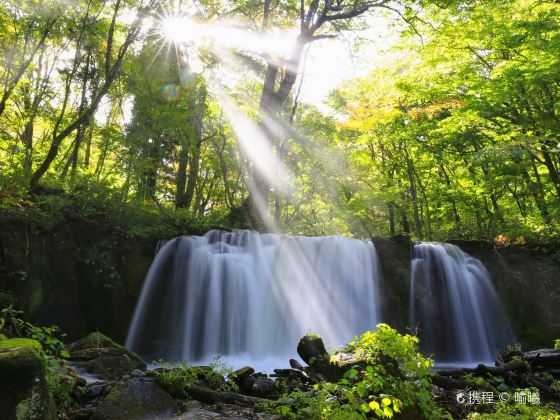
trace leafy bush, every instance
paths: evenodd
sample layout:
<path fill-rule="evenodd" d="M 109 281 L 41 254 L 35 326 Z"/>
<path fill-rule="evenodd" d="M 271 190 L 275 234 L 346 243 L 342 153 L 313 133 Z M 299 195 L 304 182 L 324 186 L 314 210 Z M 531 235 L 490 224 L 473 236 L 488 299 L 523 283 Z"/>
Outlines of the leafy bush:
<path fill-rule="evenodd" d="M 323 383 L 316 385 L 309 392 L 299 389 L 287 394 L 269 409 L 286 418 L 293 419 L 305 418 L 328 419 L 360 419 L 368 417 L 390 418 L 406 409 L 427 418 L 451 418 L 448 414 L 436 406 L 429 391 L 431 372 L 433 361 L 422 356 L 418 351 L 418 337 L 400 334 L 395 330 L 384 324 L 380 324 L 374 332 L 367 332 L 358 337 L 343 350 L 350 351 L 361 360 L 365 362 L 365 366 L 361 363 L 349 369 L 337 383 Z"/>
<path fill-rule="evenodd" d="M 556 349 L 560 349 L 560 339 L 556 339 L 555 341 L 554 348 Z"/>

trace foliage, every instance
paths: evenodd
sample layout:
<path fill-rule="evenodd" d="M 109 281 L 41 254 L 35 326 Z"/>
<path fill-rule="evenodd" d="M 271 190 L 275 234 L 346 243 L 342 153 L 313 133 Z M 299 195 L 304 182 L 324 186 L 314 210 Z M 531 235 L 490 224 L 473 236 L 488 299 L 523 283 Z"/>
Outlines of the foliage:
<path fill-rule="evenodd" d="M 144 11 L 157 17 L 174 6 L 169 2 L 149 2 L 145 10 L 136 1 L 76 2 L 64 9 L 57 2 L 0 4 L 1 51 L 0 58 L 0 209 L 26 214 L 48 227 L 60 222 L 64 214 L 76 213 L 88 218 L 107 216 L 133 235 L 166 236 L 207 226 L 243 227 L 245 220 L 234 216 L 244 209 L 258 161 L 252 162 L 237 143 L 242 136 L 218 90 L 232 97 L 236 111 L 247 113 L 253 131 L 261 130 L 264 98 L 280 85 L 271 115 L 282 128 L 268 140 L 290 174 L 290 184 L 270 194 L 270 211 L 278 228 L 294 233 L 320 235 L 336 233 L 360 235 L 405 233 L 424 240 L 457 237 L 495 239 L 498 245 L 537 239 L 558 240 L 560 213 L 560 159 L 557 146 L 559 89 L 556 79 L 560 50 L 557 26 L 560 4 L 535 0 L 508 0 L 483 2 L 423 1 L 382 2 L 390 9 L 396 5 L 408 26 L 396 24 L 391 35 L 398 40 L 368 76 L 349 81 L 332 94 L 329 113 L 296 100 L 295 80 L 288 63 L 301 61 L 302 51 L 294 50 L 292 58 L 269 62 L 260 54 L 232 47 L 232 63 L 211 48 L 175 48 L 156 31 L 138 32 Z M 200 2 L 196 20 L 215 25 L 219 16 L 228 16 L 249 33 L 260 24 L 263 31 L 305 31 L 308 36 L 297 38 L 305 44 L 311 35 L 326 37 L 361 28 L 372 3 L 343 1 L 336 8 L 328 2 L 282 2 L 265 12 L 266 2 Z M 215 80 L 232 71 L 238 74 L 217 90 Z M 301 15 L 316 19 L 317 27 L 301 21 Z M 275 83 L 265 84 L 266 75 L 276 75 Z M 330 18 L 319 18 L 325 9 Z M 312 48 L 321 48 L 316 38 Z"/>
<path fill-rule="evenodd" d="M 237 391 L 237 386 L 227 377 L 234 371 L 231 367 L 220 360 L 220 356 L 216 356 L 208 366 L 191 366 L 188 362 L 170 363 L 160 360 L 154 362 L 160 367 L 154 371 L 157 379 L 165 386 L 179 387 L 184 390 L 188 391 L 191 386 L 196 385 L 203 386 L 212 389 L 227 391 Z"/>
<path fill-rule="evenodd" d="M 488 413 L 471 413 L 468 417 L 469 420 L 487 419 L 506 420 L 514 419 L 517 420 L 529 419 L 542 420 L 560 420 L 560 414 L 552 407 L 546 405 L 518 403 L 511 401 L 505 402 L 499 401 L 494 405 L 495 411 Z"/>
<path fill-rule="evenodd" d="M 560 349 L 560 339 L 556 339 L 558 340 L 555 340 L 554 348 L 556 349 Z"/>
<path fill-rule="evenodd" d="M 448 416 L 445 412 L 436 407 L 430 392 L 430 370 L 434 362 L 425 358 L 417 351 L 418 338 L 410 335 L 402 335 L 387 325 L 381 323 L 374 332 L 367 332 L 357 338 L 342 351 L 352 351 L 359 359 L 366 362 L 365 367 L 357 365 L 346 372 L 337 383 L 324 383 L 314 386 L 312 391 L 297 390 L 285 395 L 273 408 L 275 412 L 286 418 L 298 418 L 339 419 L 352 418 L 359 419 L 371 416 L 382 418 L 390 418 L 406 409 L 413 413 L 419 411 L 427 418 L 443 418 Z"/>
<path fill-rule="evenodd" d="M 359 216 L 373 229 L 377 226 L 371 215 L 379 214 L 380 220 L 388 216 L 391 232 L 404 231 L 420 238 L 461 237 L 493 238 L 501 234 L 513 243 L 516 238 L 557 237 L 560 193 L 557 171 L 559 162 L 555 139 L 558 98 L 555 67 L 560 55 L 556 22 L 560 13 L 560 6 L 549 2 L 509 0 L 497 2 L 473 2 L 467 7 L 423 9 L 425 26 L 415 27 L 424 42 L 419 42 L 417 35 L 404 36 L 397 47 L 399 55 L 365 78 L 351 82 L 335 96 L 338 111 L 346 117 L 341 126 L 344 138 L 353 143 L 349 148 L 354 178 L 361 187 L 353 194 L 360 207 L 370 207 L 376 210 Z"/>

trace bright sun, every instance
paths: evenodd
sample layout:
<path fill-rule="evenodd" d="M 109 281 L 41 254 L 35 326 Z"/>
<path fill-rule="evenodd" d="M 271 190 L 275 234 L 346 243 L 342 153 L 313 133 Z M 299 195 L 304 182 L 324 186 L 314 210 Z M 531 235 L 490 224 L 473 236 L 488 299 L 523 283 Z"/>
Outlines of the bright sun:
<path fill-rule="evenodd" d="M 159 30 L 161 34 L 168 42 L 177 43 L 181 43 L 191 41 L 201 35 L 198 26 L 198 24 L 183 16 L 171 15 L 163 17 L 160 21 Z"/>

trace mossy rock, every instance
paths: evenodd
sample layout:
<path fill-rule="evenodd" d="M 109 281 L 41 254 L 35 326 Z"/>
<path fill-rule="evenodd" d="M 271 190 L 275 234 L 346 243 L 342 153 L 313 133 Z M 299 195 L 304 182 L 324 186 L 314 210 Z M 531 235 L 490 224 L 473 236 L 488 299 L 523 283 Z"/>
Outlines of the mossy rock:
<path fill-rule="evenodd" d="M 68 346 L 71 359 L 80 361 L 87 373 L 107 379 L 117 379 L 129 372 L 135 369 L 145 369 L 146 365 L 142 358 L 135 353 L 130 351 L 125 347 L 116 343 L 108 337 L 98 332 L 90 334 L 86 337 Z"/>
<path fill-rule="evenodd" d="M 310 333 L 302 337 L 299 342 L 297 348 L 297 352 L 304 362 L 311 366 L 318 360 L 323 358 L 328 357 L 328 354 L 323 341 L 319 335 L 314 333 Z"/>
<path fill-rule="evenodd" d="M 3 341 L 8 339 L 6 335 L 0 333 L 0 341 Z"/>
<path fill-rule="evenodd" d="M 32 420 L 36 419 L 49 420 L 56 418 L 56 409 L 45 378 L 45 370 L 41 352 L 41 346 L 37 341 L 29 339 L 15 338 L 0 341 L 0 413 L 3 419 L 12 420 Z"/>
<path fill-rule="evenodd" d="M 16 350 L 24 348 L 28 348 L 33 350 L 39 354 L 41 353 L 42 349 L 41 344 L 37 341 L 32 339 L 26 338 L 12 338 L 10 339 L 3 339 L 5 340 L 0 339 L 0 352 L 3 350 Z"/>
<path fill-rule="evenodd" d="M 140 356 L 126 348 L 126 347 L 115 342 L 110 338 L 99 332 L 95 332 L 67 346 L 70 354 L 79 354 L 79 351 L 93 349 L 99 349 L 103 348 L 116 349 L 127 355 L 130 359 L 136 361 L 141 365 L 145 364 L 144 360 Z"/>
<path fill-rule="evenodd" d="M 153 382 L 144 378 L 132 378 L 134 379 L 119 383 L 114 387 L 103 401 L 96 408 L 90 420 L 108 420 L 162 418 L 172 417 L 177 412 L 177 405 L 173 398 L 160 388 Z"/>
<path fill-rule="evenodd" d="M 84 363 L 83 366 L 87 373 L 106 379 L 117 379 L 130 372 L 136 369 L 146 368 L 145 364 L 141 364 L 129 358 L 125 353 L 119 356 L 105 356 L 92 359 Z"/>
<path fill-rule="evenodd" d="M 124 347 L 116 343 L 110 338 L 103 334 L 99 332 L 94 332 L 89 334 L 85 337 L 73 343 L 68 346 L 69 351 L 73 352 L 79 350 L 97 348 L 120 348 Z"/>

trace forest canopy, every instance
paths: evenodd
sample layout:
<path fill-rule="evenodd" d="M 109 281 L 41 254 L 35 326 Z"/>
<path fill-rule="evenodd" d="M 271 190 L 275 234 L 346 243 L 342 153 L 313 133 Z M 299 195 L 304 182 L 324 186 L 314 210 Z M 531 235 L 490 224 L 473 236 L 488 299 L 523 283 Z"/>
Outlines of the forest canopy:
<path fill-rule="evenodd" d="M 37 195 L 63 191 L 84 209 L 107 206 L 117 211 L 130 207 L 169 218 L 184 218 L 233 227 L 242 225 L 243 215 L 259 214 L 266 228 L 301 234 L 395 235 L 403 232 L 419 239 L 472 238 L 548 238 L 558 235 L 560 210 L 560 117 L 559 113 L 560 5 L 554 1 L 526 0 L 450 1 L 326 0 L 200 1 L 130 0 L 20 1 L 0 0 L 0 206 L 9 207 L 32 202 Z M 324 104 L 307 103 L 299 96 L 306 83 L 305 68 L 309 51 L 327 49 L 342 36 L 350 38 L 358 56 L 365 42 L 386 43 L 383 56 L 366 74 L 335 86 Z M 377 18 L 391 23 L 376 41 L 362 40 L 359 35 Z"/>

